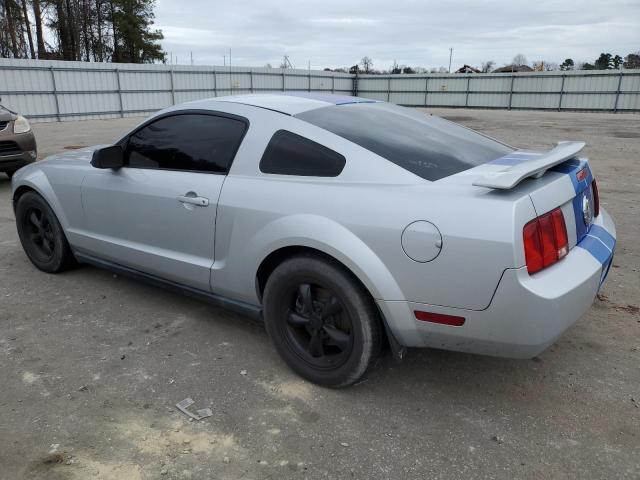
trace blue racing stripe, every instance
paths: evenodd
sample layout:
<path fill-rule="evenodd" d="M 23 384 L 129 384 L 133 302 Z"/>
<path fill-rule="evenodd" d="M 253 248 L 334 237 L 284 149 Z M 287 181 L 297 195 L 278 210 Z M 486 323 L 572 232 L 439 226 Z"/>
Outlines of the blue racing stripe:
<path fill-rule="evenodd" d="M 616 239 L 604 228 L 598 225 L 592 225 L 588 233 L 589 236 L 592 236 L 597 238 L 605 244 L 609 250 L 613 251 L 615 247 L 616 243 Z"/>
<path fill-rule="evenodd" d="M 586 236 L 579 242 L 577 246 L 586 250 L 601 264 L 604 265 L 609 260 L 612 255 L 612 251 L 608 248 L 597 238 L 590 236 Z"/>
<path fill-rule="evenodd" d="M 536 158 L 540 156 L 540 153 L 530 152 L 522 152 L 514 151 L 504 156 L 486 163 L 490 164 L 510 166 L 519 164 Z"/>
<path fill-rule="evenodd" d="M 287 92 L 282 95 L 292 96 L 327 102 L 328 103 L 336 105 L 342 105 L 358 103 L 381 103 L 377 100 L 351 96 L 329 94 L 308 92 Z"/>

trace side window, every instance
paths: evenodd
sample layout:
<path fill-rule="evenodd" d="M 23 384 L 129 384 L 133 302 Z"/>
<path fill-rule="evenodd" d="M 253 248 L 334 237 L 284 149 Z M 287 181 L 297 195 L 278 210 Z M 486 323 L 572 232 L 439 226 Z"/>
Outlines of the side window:
<path fill-rule="evenodd" d="M 332 177 L 338 176 L 344 168 L 346 161 L 344 156 L 324 146 L 296 134 L 283 130 L 279 130 L 274 134 L 267 147 L 260 162 L 260 172 L 274 174 L 303 176 Z"/>
<path fill-rule="evenodd" d="M 229 168 L 246 130 L 246 123 L 233 118 L 202 114 L 178 114 L 160 119 L 144 127 L 130 137 L 125 150 L 125 162 L 128 167 L 226 173 Z"/>

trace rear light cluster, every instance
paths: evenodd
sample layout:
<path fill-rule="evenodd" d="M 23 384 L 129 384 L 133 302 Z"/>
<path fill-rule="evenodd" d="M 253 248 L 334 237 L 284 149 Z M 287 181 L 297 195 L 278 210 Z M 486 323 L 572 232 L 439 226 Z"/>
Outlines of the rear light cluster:
<path fill-rule="evenodd" d="M 557 262 L 568 254 L 568 239 L 565 221 L 561 208 L 557 208 L 529 222 L 524 226 L 523 233 L 524 244 L 526 263 L 529 274 L 535 273 Z"/>
<path fill-rule="evenodd" d="M 599 215 L 599 207 L 600 209 L 599 200 L 599 196 L 597 184 L 595 179 L 593 179 L 592 184 L 592 190 L 594 205 L 594 217 L 598 217 Z"/>

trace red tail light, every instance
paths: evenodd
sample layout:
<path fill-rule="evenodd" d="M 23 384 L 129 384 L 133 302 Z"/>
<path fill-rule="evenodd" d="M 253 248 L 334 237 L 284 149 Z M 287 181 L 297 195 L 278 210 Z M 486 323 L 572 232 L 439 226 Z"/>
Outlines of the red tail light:
<path fill-rule="evenodd" d="M 592 184 L 592 189 L 594 204 L 594 217 L 598 217 L 600 205 L 599 204 L 599 196 L 597 184 L 595 179 L 593 179 Z"/>
<path fill-rule="evenodd" d="M 564 217 L 560 208 L 556 209 L 529 222 L 525 226 L 523 230 L 523 236 L 527 269 L 530 274 L 535 273 L 555 263 L 568 254 L 568 239 Z"/>

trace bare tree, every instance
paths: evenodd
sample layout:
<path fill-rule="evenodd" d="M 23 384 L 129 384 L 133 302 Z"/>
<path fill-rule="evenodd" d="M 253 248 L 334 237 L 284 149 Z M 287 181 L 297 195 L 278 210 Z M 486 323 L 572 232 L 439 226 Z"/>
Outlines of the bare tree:
<path fill-rule="evenodd" d="M 38 58 L 42 59 L 47 57 L 47 54 L 45 46 L 42 22 L 42 13 L 41 9 L 40 0 L 32 0 L 32 4 L 34 16 L 36 32 L 37 54 Z"/>
<path fill-rule="evenodd" d="M 492 71 L 495 65 L 495 61 L 491 60 L 489 60 L 487 61 L 482 63 L 481 69 L 482 73 L 487 73 Z"/>
<path fill-rule="evenodd" d="M 27 35 L 30 54 L 32 59 L 36 58 L 30 22 L 28 14 L 27 5 L 26 0 L 21 0 L 22 12 L 23 14 L 24 28 Z"/>
<path fill-rule="evenodd" d="M 371 70 L 373 66 L 373 61 L 370 57 L 366 56 L 364 56 L 361 60 L 360 65 L 362 65 L 364 73 L 370 73 Z"/>
<path fill-rule="evenodd" d="M 527 58 L 522 54 L 520 53 L 513 57 L 512 64 L 515 66 L 523 66 L 528 64 Z"/>

